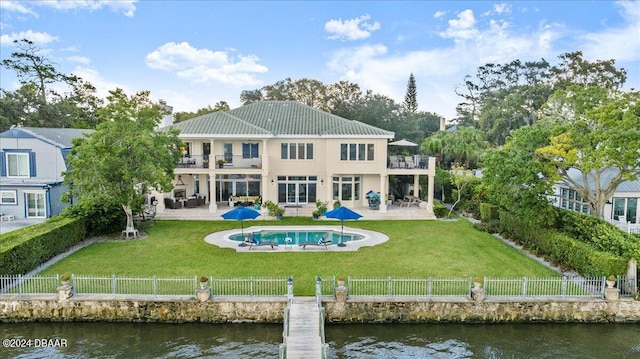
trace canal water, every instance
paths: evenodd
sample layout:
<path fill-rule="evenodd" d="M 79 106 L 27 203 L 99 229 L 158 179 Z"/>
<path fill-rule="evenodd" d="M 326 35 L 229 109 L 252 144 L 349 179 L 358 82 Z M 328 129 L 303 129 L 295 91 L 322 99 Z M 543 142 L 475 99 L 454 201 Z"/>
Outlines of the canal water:
<path fill-rule="evenodd" d="M 351 324 L 347 325 L 326 325 L 326 336 L 330 349 L 330 358 L 541 358 L 607 358 L 640 358 L 640 325 L 634 324 L 391 324 L 370 325 Z M 282 326 L 278 324 L 210 324 L 192 323 L 184 324 L 132 323 L 2 323 L 0 327 L 0 335 L 4 346 L 6 339 L 32 339 L 31 348 L 0 348 L 0 358 L 277 358 L 282 337 Z M 22 340 L 21 345 L 29 345 Z M 60 344 L 50 348 L 51 344 Z"/>

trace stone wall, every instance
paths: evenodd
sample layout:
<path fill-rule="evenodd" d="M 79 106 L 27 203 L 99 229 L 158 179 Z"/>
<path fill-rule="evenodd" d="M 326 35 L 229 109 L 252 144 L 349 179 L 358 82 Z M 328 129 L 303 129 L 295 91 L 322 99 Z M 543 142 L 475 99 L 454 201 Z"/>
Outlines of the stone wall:
<path fill-rule="evenodd" d="M 640 323 L 640 302 L 629 299 L 614 301 L 607 301 L 598 299 L 549 301 L 520 299 L 511 301 L 489 300 L 478 303 L 470 300 L 450 301 L 411 301 L 349 300 L 345 302 L 335 301 L 328 301 L 324 302 L 326 321 L 333 323 L 442 323 L 446 322 L 469 323 L 547 322 L 605 323 L 610 322 L 617 322 Z"/>
<path fill-rule="evenodd" d="M 404 300 L 400 301 L 380 300 L 348 300 L 344 302 L 329 300 L 323 301 L 327 321 L 333 323 L 428 323 L 451 322 L 474 323 L 543 322 L 562 322 L 595 323 L 618 322 L 640 323 L 640 302 L 629 299 L 610 301 L 596 299 L 547 301 L 522 299 L 511 301 L 487 300 L 479 303 L 469 300 L 435 301 Z M 179 299 L 92 299 L 75 296 L 66 300 L 58 300 L 54 298 L 0 298 L 0 322 L 51 321 L 101 321 L 124 322 L 167 322 L 171 323 L 192 322 L 221 323 L 250 322 L 255 323 L 282 323 L 286 304 L 286 299 L 218 298 L 202 302 L 187 297 Z"/>
<path fill-rule="evenodd" d="M 116 299 L 108 300 L 82 299 L 76 298 L 60 301 L 53 299 L 0 299 L 0 322 L 51 321 L 99 321 L 122 322 L 160 322 L 175 323 L 190 322 L 223 323 L 249 322 L 256 323 L 282 323 L 287 300 L 246 300 L 238 301 L 232 300 L 199 302 L 195 299 L 173 300 L 147 300 L 143 299 L 129 300 L 120 300 Z"/>

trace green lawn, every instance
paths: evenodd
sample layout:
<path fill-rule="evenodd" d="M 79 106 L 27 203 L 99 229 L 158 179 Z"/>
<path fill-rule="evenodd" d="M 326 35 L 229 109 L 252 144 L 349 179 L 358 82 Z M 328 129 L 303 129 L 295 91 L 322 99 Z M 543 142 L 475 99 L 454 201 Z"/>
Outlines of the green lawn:
<path fill-rule="evenodd" d="M 70 273 L 86 275 L 159 276 L 185 276 L 202 275 L 218 277 L 294 277 L 296 295 L 312 295 L 314 291 L 314 280 L 316 276 L 397 277 L 409 278 L 428 277 L 492 276 L 497 277 L 546 277 L 559 275 L 488 234 L 476 230 L 466 220 L 454 221 L 346 221 L 347 226 L 367 229 L 382 232 L 389 236 L 389 242 L 373 247 L 365 247 L 355 252 L 292 252 L 262 253 L 258 252 L 238 253 L 231 249 L 222 249 L 204 242 L 204 237 L 212 232 L 240 227 L 240 223 L 233 221 L 158 221 L 146 230 L 150 236 L 139 240 L 104 242 L 97 243 L 79 251 L 47 269 L 43 274 Z M 310 218 L 286 218 L 282 221 L 248 221 L 244 225 L 328 225 L 336 222 L 314 221 Z"/>

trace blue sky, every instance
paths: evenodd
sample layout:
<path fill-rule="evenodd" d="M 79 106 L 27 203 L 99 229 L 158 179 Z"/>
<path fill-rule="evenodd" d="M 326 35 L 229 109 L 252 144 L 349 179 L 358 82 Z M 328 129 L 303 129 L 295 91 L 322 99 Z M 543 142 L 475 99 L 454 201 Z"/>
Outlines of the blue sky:
<path fill-rule="evenodd" d="M 466 75 L 474 75 L 478 67 L 490 62 L 503 63 L 518 59 L 525 61 L 544 58 L 555 65 L 561 53 L 582 50 L 587 60 L 616 59 L 617 65 L 628 70 L 627 88 L 640 88 L 640 2 L 588 1 L 414 1 L 398 2 L 332 1 L 238 2 L 212 1 L 0 1 L 0 58 L 7 58 L 14 49 L 12 40 L 30 38 L 64 73 L 73 73 L 93 83 L 102 95 L 119 86 L 129 93 L 149 89 L 153 100 L 163 99 L 177 111 L 194 111 L 223 100 L 234 108 L 240 105 L 239 96 L 242 90 L 255 89 L 289 77 L 293 79 L 310 78 L 329 84 L 342 80 L 358 83 L 362 89 L 386 95 L 400 103 L 403 99 L 409 74 L 413 72 L 417 83 L 419 109 L 437 113 L 451 120 L 455 115 L 455 106 L 461 100 L 454 92 Z M 19 84 L 13 73 L 2 68 L 0 84 L 3 89 L 15 90 Z"/>

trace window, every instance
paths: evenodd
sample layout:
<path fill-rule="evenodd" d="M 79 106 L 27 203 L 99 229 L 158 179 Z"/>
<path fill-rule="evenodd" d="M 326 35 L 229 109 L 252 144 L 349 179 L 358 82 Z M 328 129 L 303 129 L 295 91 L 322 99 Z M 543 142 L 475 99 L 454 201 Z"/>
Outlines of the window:
<path fill-rule="evenodd" d="M 313 143 L 281 143 L 281 159 L 305 159 L 309 160 L 313 159 Z"/>
<path fill-rule="evenodd" d="M 360 181 L 360 177 L 343 176 L 345 177 L 333 177 L 333 182 L 332 186 L 333 192 L 333 200 L 343 200 L 347 201 L 352 200 L 360 200 L 360 190 L 361 186 Z"/>
<path fill-rule="evenodd" d="M 224 156 L 224 161 L 228 163 L 233 163 L 233 144 L 231 143 L 225 143 L 223 144 Z"/>
<path fill-rule="evenodd" d="M 2 176 L 14 178 L 27 178 L 36 176 L 36 154 L 30 150 L 12 149 L 4 152 L 0 152 L 0 175 Z"/>
<path fill-rule="evenodd" d="M 256 143 L 244 143 L 242 144 L 243 154 L 242 152 L 243 159 L 257 158 L 259 157 L 258 148 L 258 144 Z"/>
<path fill-rule="evenodd" d="M 590 213 L 589 207 L 589 203 L 584 199 L 574 190 L 563 188 L 561 190 L 560 206 L 565 209 L 585 213 Z"/>
<path fill-rule="evenodd" d="M 619 220 L 619 217 L 621 217 L 626 221 L 624 222 L 638 223 L 638 215 L 639 211 L 638 204 L 638 198 L 613 198 L 613 204 L 612 219 Z"/>
<path fill-rule="evenodd" d="M 340 148 L 340 160 L 345 161 L 374 161 L 374 144 L 357 144 L 353 143 L 349 144 L 343 143 Z"/>
<path fill-rule="evenodd" d="M 0 191 L 0 204 L 17 204 L 17 192 L 15 191 Z"/>

